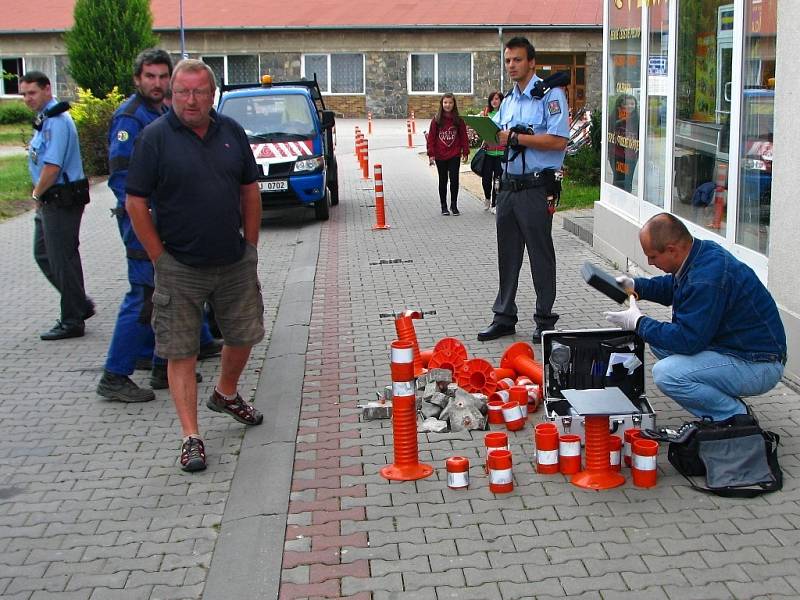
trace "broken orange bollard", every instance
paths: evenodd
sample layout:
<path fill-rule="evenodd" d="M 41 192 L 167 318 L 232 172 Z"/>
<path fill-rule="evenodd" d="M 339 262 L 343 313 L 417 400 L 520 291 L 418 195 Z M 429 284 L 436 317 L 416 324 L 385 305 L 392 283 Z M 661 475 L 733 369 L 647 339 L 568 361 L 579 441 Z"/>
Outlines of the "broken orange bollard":
<path fill-rule="evenodd" d="M 393 395 L 392 418 L 394 462 L 380 469 L 380 475 L 389 480 L 406 481 L 421 479 L 433 474 L 433 466 L 420 463 L 417 436 L 415 380 L 397 381 L 394 377 L 405 377 L 413 373 L 413 351 L 411 342 L 397 339 L 392 345 L 391 355 L 392 387 Z"/>
<path fill-rule="evenodd" d="M 421 311 L 407 310 L 395 318 L 395 326 L 398 339 L 411 342 L 413 346 L 414 356 L 414 372 L 415 376 L 421 375 L 424 371 L 418 342 L 413 322 L 413 319 L 423 319 L 423 314 Z"/>
<path fill-rule="evenodd" d="M 524 375 L 528 377 L 536 384 L 542 385 L 543 377 L 543 372 L 542 365 L 535 358 L 534 350 L 530 345 L 524 342 L 516 342 L 508 347 L 503 356 L 500 364 L 501 368 L 513 369 L 519 375 Z"/>

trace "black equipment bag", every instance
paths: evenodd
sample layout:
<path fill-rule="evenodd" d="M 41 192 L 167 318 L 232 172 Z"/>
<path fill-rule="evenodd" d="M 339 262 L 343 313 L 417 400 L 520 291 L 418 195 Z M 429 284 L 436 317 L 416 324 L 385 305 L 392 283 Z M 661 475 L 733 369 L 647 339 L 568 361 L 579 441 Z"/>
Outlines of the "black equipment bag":
<path fill-rule="evenodd" d="M 478 176 L 482 176 L 483 174 L 484 165 L 486 158 L 486 150 L 482 147 L 476 151 L 471 160 L 470 165 L 471 170 Z"/>
<path fill-rule="evenodd" d="M 777 450 L 780 438 L 776 433 L 762 430 L 754 416 L 750 414 L 742 414 L 717 422 L 703 420 L 695 422 L 696 429 L 687 441 L 680 443 L 669 443 L 668 459 L 675 469 L 685 477 L 693 489 L 726 497 L 748 498 L 782 489 L 782 472 L 778 463 Z M 706 487 L 697 485 L 690 477 L 706 476 Z"/>

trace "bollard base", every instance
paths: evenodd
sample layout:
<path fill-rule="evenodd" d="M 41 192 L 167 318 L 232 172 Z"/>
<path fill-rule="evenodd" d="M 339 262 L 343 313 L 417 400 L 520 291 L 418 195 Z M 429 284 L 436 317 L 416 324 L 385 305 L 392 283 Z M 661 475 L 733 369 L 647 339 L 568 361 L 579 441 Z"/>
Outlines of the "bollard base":
<path fill-rule="evenodd" d="M 597 490 L 614 488 L 624 484 L 625 480 L 624 476 L 617 472 L 611 471 L 592 471 L 584 470 L 574 475 L 571 479 L 571 484 L 587 489 L 593 489 Z"/>
<path fill-rule="evenodd" d="M 621 486 L 625 481 L 625 477 L 621 474 L 614 471 L 582 471 L 572 476 L 569 482 L 573 485 L 591 490 L 607 490 L 612 488 Z"/>
<path fill-rule="evenodd" d="M 381 469 L 380 473 L 385 479 L 399 481 L 408 481 L 420 479 L 430 476 L 433 472 L 433 467 L 419 462 L 418 464 L 409 466 L 401 467 L 394 464 L 388 465 Z"/>
<path fill-rule="evenodd" d="M 390 229 L 390 226 L 386 225 L 381 226 L 377 225 L 372 226 L 372 230 L 386 230 Z"/>

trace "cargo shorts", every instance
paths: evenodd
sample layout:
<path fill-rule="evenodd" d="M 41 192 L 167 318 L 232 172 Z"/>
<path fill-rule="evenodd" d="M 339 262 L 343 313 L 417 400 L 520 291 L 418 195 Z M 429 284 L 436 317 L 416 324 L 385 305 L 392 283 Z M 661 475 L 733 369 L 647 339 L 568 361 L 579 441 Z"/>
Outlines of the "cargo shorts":
<path fill-rule="evenodd" d="M 216 320 L 226 345 L 237 347 L 252 347 L 264 338 L 263 314 L 264 310 L 262 294 L 257 272 L 258 254 L 254 245 L 248 243 L 243 256 L 238 262 L 228 265 L 201 267 L 189 266 L 181 263 L 165 251 L 155 263 L 155 290 L 153 294 L 153 309 L 152 324 L 155 335 L 155 354 L 168 359 L 181 359 L 196 356 L 200 348 L 200 328 L 203 316 L 204 302 L 209 302 L 214 310 Z"/>

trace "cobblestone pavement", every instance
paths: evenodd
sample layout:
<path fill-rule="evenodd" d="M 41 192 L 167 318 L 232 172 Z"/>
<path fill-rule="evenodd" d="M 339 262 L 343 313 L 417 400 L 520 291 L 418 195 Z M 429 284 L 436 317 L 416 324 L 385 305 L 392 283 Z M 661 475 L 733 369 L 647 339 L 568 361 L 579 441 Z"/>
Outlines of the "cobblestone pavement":
<path fill-rule="evenodd" d="M 470 354 L 496 362 L 511 341 L 526 341 L 532 331 L 533 291 L 526 265 L 520 279 L 520 321 L 516 336 L 479 344 L 474 334 L 490 322 L 496 283 L 495 229 L 479 198 L 462 189 L 459 217 L 440 217 L 435 173 L 420 156 L 423 124 L 418 121 L 417 148 L 408 150 L 403 121 L 376 121 L 369 152 L 383 167 L 389 231 L 375 231 L 372 183 L 361 179 L 352 153 L 354 120 L 338 121 L 340 203 L 324 225 L 299 212 L 270 218 L 262 229 L 260 263 L 269 338 L 255 349 L 242 385 L 266 416 L 264 426 L 248 429 L 201 406 L 200 412 L 210 463 L 208 471 L 187 476 L 175 467 L 179 432 L 167 393 L 140 407 L 104 402 L 94 394 L 119 301 L 125 289 L 123 255 L 109 211 L 113 198 L 103 185 L 96 186 L 84 223 L 82 248 L 88 289 L 100 308 L 83 339 L 41 343 L 37 335 L 56 318 L 57 299 L 30 257 L 32 214 L 0 224 L 0 279 L 4 287 L 0 371 L 0 597 L 17 599 L 192 598 L 432 598 L 771 598 L 799 596 L 797 453 L 798 394 L 784 385 L 751 402 L 764 425 L 782 435 L 780 458 L 786 476 L 784 491 L 750 500 L 730 500 L 694 493 L 660 454 L 658 486 L 646 491 L 627 484 L 611 491 L 591 492 L 574 487 L 562 475 L 538 476 L 532 466 L 531 426 L 510 436 L 516 486 L 511 494 L 491 495 L 481 466 L 483 433 L 420 435 L 420 459 L 436 467 L 432 477 L 414 482 L 387 482 L 377 472 L 394 458 L 390 421 L 360 422 L 356 404 L 389 382 L 388 346 L 395 337 L 394 314 L 409 307 L 424 310 L 425 318 L 414 323 L 421 348 L 428 348 L 445 335 L 463 339 Z M 605 327 L 602 312 L 617 306 L 584 285 L 578 270 L 583 261 L 604 262 L 590 247 L 562 229 L 558 215 L 553 230 L 559 262 L 557 311 L 562 329 Z M 444 459 L 456 453 L 471 459 L 469 490 L 447 489 Z M 655 390 L 648 371 L 648 393 L 662 423 L 678 422 L 685 416 Z M 220 364 L 216 358 L 202 363 L 201 398 L 208 393 Z M 645 303 L 645 313 L 667 319 L 668 310 Z"/>

